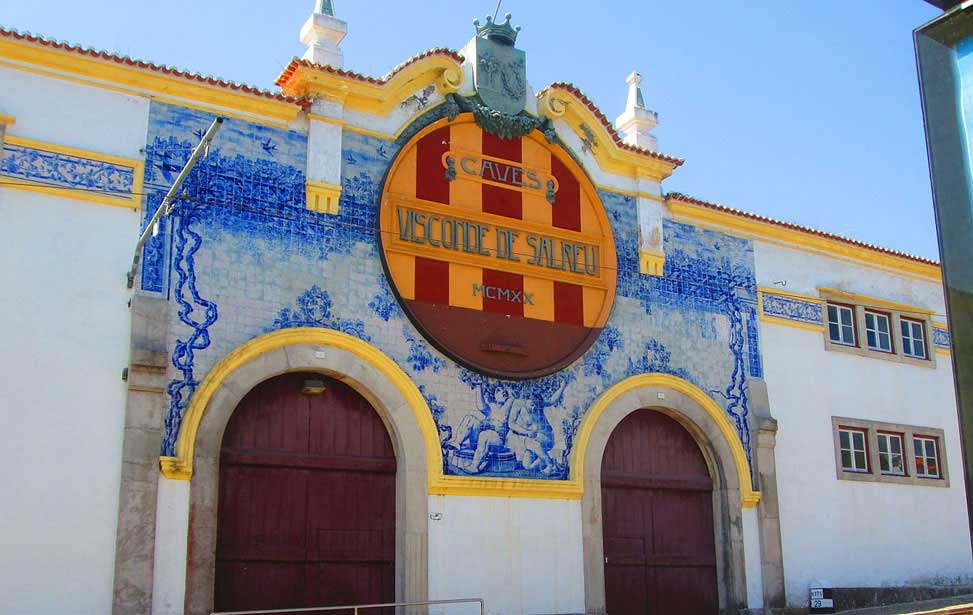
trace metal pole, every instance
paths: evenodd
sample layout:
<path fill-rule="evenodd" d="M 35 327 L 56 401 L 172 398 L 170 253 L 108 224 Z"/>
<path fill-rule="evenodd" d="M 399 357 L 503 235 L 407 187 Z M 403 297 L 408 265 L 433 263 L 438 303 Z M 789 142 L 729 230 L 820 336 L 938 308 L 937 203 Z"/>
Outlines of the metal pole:
<path fill-rule="evenodd" d="M 154 234 L 156 226 L 163 215 L 169 215 L 174 206 L 174 202 L 185 181 L 199 159 L 208 149 L 209 144 L 224 121 L 224 117 L 217 117 L 209 127 L 168 191 L 159 207 L 153 215 L 139 239 L 136 246 L 131 268 L 127 275 L 127 288 L 132 288 L 139 263 L 143 246 L 150 236 Z"/>

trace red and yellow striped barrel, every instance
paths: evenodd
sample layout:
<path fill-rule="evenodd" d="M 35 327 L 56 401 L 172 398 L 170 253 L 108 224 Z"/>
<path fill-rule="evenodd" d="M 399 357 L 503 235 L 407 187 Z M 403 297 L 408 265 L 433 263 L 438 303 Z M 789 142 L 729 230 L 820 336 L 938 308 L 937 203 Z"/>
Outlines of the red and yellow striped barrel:
<path fill-rule="evenodd" d="M 517 379 L 547 375 L 574 361 L 596 340 L 611 311 L 616 283 L 616 251 L 609 221 L 592 183 L 573 159 L 560 146 L 549 144 L 539 131 L 517 139 L 502 139 L 480 129 L 470 113 L 451 121 L 441 120 L 420 131 L 400 152 L 389 171 L 381 203 L 380 224 L 384 263 L 393 287 L 411 320 L 436 347 L 466 366 L 499 377 Z"/>

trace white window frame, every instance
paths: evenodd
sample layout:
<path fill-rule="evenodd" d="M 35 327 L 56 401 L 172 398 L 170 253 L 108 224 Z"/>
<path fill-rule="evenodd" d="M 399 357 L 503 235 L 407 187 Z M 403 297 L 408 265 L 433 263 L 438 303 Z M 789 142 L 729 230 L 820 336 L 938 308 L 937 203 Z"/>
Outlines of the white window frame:
<path fill-rule="evenodd" d="M 841 467 L 845 472 L 866 473 L 870 472 L 868 439 L 868 430 L 855 427 L 839 426 L 839 445 L 840 453 L 848 452 L 851 463 L 851 467 L 845 467 L 843 457 L 840 461 Z M 848 433 L 849 448 L 842 447 L 840 441 L 842 433 Z M 862 447 L 860 449 L 855 447 L 855 435 L 860 435 Z M 864 466 L 858 468 L 857 457 L 860 453 L 864 461 Z"/>
<path fill-rule="evenodd" d="M 822 337 L 826 350 L 902 363 L 933 369 L 937 367 L 937 357 L 931 345 L 932 318 L 933 312 L 923 308 L 909 306 L 878 298 L 869 297 L 831 288 L 818 287 L 825 311 Z M 919 356 L 914 352 L 907 354 L 903 352 L 904 346 L 902 332 L 903 321 L 921 324 L 924 356 Z M 883 318 L 888 322 L 888 348 L 881 348 L 880 339 L 886 334 L 878 334 L 879 326 L 873 317 Z M 849 309 L 852 316 L 852 325 L 850 329 L 854 337 L 854 343 L 848 344 L 849 325 L 840 323 L 842 315 L 847 322 Z M 840 339 L 832 339 L 832 325 L 838 328 Z M 868 338 L 873 333 L 878 345 L 870 347 Z M 867 326 L 867 320 L 872 320 L 873 328 Z M 832 319 L 832 310 L 838 321 Z M 866 316 L 873 313 L 874 317 Z"/>
<path fill-rule="evenodd" d="M 828 321 L 827 334 L 831 343 L 846 346 L 856 347 L 858 337 L 856 327 L 855 307 L 838 303 L 827 302 L 827 313 Z M 831 325 L 838 326 L 839 339 L 834 339 L 831 335 Z M 851 325 L 842 322 L 842 312 L 847 312 L 851 320 Z M 845 341 L 844 333 L 846 328 L 851 330 L 851 341 Z M 831 316 L 832 307 L 834 309 L 837 320 L 832 321 Z"/>
<path fill-rule="evenodd" d="M 940 488 L 949 487 L 949 466 L 947 457 L 944 430 L 932 427 L 898 424 L 836 416 L 831 416 L 836 477 L 840 481 L 876 482 Z M 867 456 L 868 472 L 843 467 L 841 455 L 840 431 L 857 431 L 868 434 L 865 441 Z M 879 435 L 884 434 L 901 437 L 904 474 L 882 472 L 882 458 L 880 454 Z M 938 476 L 927 473 L 923 476 L 918 473 L 914 442 L 932 439 L 938 468 Z M 923 454 L 927 446 L 923 443 Z"/>
<path fill-rule="evenodd" d="M 915 445 L 922 442 L 923 453 L 921 456 L 916 453 L 916 476 L 920 478 L 933 479 L 940 479 L 942 476 L 942 468 L 940 459 L 938 438 L 924 435 L 917 435 L 913 437 L 913 451 L 915 455 Z M 928 463 L 929 459 L 933 459 L 936 464 L 936 474 L 928 473 Z M 918 464 L 919 459 L 923 460 L 924 471 L 920 471 Z M 928 456 L 928 444 L 932 445 L 933 456 Z"/>
<path fill-rule="evenodd" d="M 898 476 L 905 476 L 907 473 L 906 467 L 905 440 L 903 434 L 884 432 L 879 431 L 876 435 L 878 447 L 879 464 L 878 469 L 882 474 Z M 896 455 L 899 459 L 900 472 L 894 469 L 893 460 Z M 899 453 L 894 452 L 891 445 L 893 441 L 899 442 Z M 888 470 L 883 468 L 883 462 L 887 462 Z M 882 451 L 883 442 L 884 442 L 886 450 Z"/>
<path fill-rule="evenodd" d="M 900 333 L 902 341 L 902 352 L 904 356 L 923 360 L 927 359 L 929 354 L 926 342 L 926 327 L 923 321 L 911 318 L 900 317 Z M 906 350 L 906 340 L 912 348 L 911 352 Z M 919 334 L 918 338 L 914 334 L 917 330 Z M 922 352 L 915 353 L 918 347 Z M 908 329 L 908 333 L 904 329 Z"/>
<path fill-rule="evenodd" d="M 894 333 L 891 314 L 871 309 L 864 308 L 865 332 L 865 344 L 869 350 L 891 354 L 895 354 L 895 346 L 893 337 Z M 879 326 L 880 319 L 884 320 L 886 331 L 882 332 Z M 881 343 L 883 334 L 885 336 L 888 346 L 884 348 Z M 869 335 L 873 335 L 877 345 L 872 345 L 869 339 Z M 869 316 L 872 320 L 874 326 L 869 326 Z"/>

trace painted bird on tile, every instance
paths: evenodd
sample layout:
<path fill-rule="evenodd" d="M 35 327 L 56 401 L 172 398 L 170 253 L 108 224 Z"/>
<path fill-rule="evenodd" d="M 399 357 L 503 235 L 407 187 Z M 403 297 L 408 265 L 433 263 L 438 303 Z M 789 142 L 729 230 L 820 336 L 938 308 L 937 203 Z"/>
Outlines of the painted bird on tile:
<path fill-rule="evenodd" d="M 193 135 L 198 139 L 202 140 L 202 139 L 205 135 L 206 131 L 205 129 L 198 129 L 193 131 Z"/>
<path fill-rule="evenodd" d="M 590 127 L 587 124 L 583 123 L 579 126 L 584 135 L 582 139 L 582 153 L 590 153 L 597 144 L 595 137 Z"/>
<path fill-rule="evenodd" d="M 377 150 L 377 153 L 379 157 L 384 159 L 388 159 L 388 153 L 385 145 L 384 144 L 380 144 Z"/>
<path fill-rule="evenodd" d="M 355 165 L 357 162 L 357 160 L 353 154 L 353 153 L 349 152 L 345 157 L 345 162 L 349 165 Z"/>
<path fill-rule="evenodd" d="M 262 149 L 268 154 L 272 157 L 274 157 L 278 149 L 277 145 L 272 143 L 271 137 L 266 140 L 266 141 L 261 144 Z"/>
<path fill-rule="evenodd" d="M 413 94 L 404 100 L 400 105 L 403 108 L 414 106 L 416 111 L 422 110 L 429 104 L 431 96 L 436 92 L 436 85 L 429 85 L 420 92 Z"/>

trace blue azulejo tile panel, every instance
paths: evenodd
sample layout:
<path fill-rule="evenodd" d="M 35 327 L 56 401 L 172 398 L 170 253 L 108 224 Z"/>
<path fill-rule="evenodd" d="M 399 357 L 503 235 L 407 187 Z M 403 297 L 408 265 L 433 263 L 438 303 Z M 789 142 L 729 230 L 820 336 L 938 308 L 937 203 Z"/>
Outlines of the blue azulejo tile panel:
<path fill-rule="evenodd" d="M 131 195 L 134 185 L 135 166 L 125 165 L 14 144 L 8 142 L 4 144 L 0 161 L 0 175 L 58 187 L 73 188 L 106 195 L 123 197 Z"/>
<path fill-rule="evenodd" d="M 686 379 L 705 391 L 725 410 L 748 454 L 750 449 L 747 378 L 761 375 L 752 246 L 748 241 L 669 221 L 664 222 L 665 276 L 639 275 L 637 205 L 633 198 L 606 191 L 600 193 L 614 232 L 618 254 L 618 291 L 613 311 L 601 337 L 577 362 L 546 378 L 514 382 L 487 377 L 459 366 L 428 343 L 402 312 L 383 271 L 378 249 L 377 218 L 382 182 L 399 146 L 391 142 L 345 130 L 342 145 L 342 195 L 337 216 L 307 211 L 303 199 L 306 140 L 301 134 L 228 121 L 229 132 L 220 136 L 204 165 L 188 184 L 189 199 L 179 204 L 159 243 L 159 274 L 152 279 L 173 301 L 171 402 L 162 452 L 171 455 L 183 414 L 197 386 L 216 362 L 246 341 L 275 330 L 293 327 L 319 327 L 343 331 L 377 347 L 403 369 L 424 396 L 439 433 L 446 475 L 560 480 L 569 477 L 571 450 L 586 412 L 604 391 L 628 377 L 640 373 L 667 373 Z M 212 118 L 200 112 L 154 104 L 149 136 L 152 185 L 167 188 L 165 168 L 178 166 Z"/>
<path fill-rule="evenodd" d="M 933 327 L 933 335 L 934 345 L 938 348 L 942 348 L 947 350 L 951 350 L 951 336 L 949 330 L 937 327 Z"/>
<path fill-rule="evenodd" d="M 811 299 L 806 300 L 789 295 L 782 295 L 762 290 L 762 307 L 764 315 L 777 318 L 816 325 L 823 325 L 823 308 L 821 302 Z"/>

